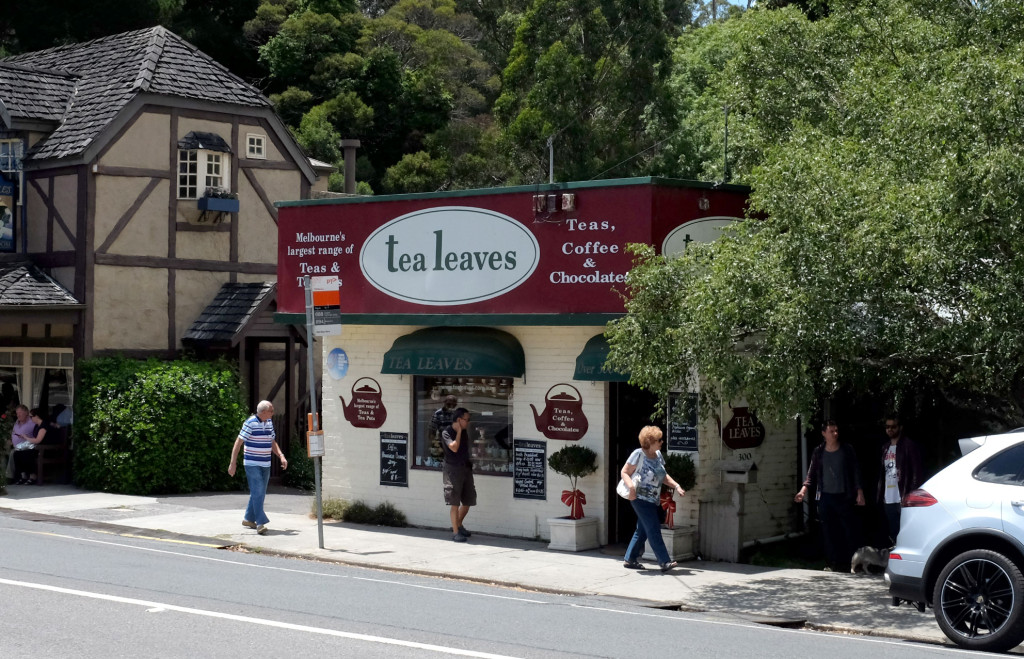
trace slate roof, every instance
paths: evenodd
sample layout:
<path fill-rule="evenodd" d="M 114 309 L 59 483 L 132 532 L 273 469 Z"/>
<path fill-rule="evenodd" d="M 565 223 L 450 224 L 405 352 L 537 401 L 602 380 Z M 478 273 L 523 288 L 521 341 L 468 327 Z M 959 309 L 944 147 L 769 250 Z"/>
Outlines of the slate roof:
<path fill-rule="evenodd" d="M 224 283 L 214 299 L 203 311 L 182 338 L 182 342 L 187 345 L 206 344 L 217 344 L 234 345 L 245 327 L 265 308 L 266 304 L 275 298 L 276 284 L 270 282 L 258 283 Z"/>
<path fill-rule="evenodd" d="M 78 300 L 60 284 L 29 262 L 0 262 L 0 306 L 45 305 L 79 305 Z"/>
<path fill-rule="evenodd" d="M 16 65 L 0 61 L 0 96 L 12 118 L 27 119 L 60 122 L 66 112 L 68 103 L 75 89 L 79 77 L 73 74 L 49 71 Z"/>
<path fill-rule="evenodd" d="M 5 76 L 29 78 L 21 105 L 27 110 L 51 113 L 59 102 L 53 97 L 59 90 L 67 94 L 60 126 L 26 154 L 26 160 L 62 158 L 81 154 L 126 105 L 139 94 L 146 93 L 187 98 L 203 101 L 255 107 L 270 107 L 269 101 L 256 89 L 178 36 L 161 26 L 109 36 L 88 42 L 17 55 L 0 61 L 0 97 L 11 107 L 3 93 L 3 85 L 14 86 L 15 82 L 2 80 Z M 72 90 L 67 81 L 75 82 Z M 38 97 L 31 92 L 38 89 Z"/>

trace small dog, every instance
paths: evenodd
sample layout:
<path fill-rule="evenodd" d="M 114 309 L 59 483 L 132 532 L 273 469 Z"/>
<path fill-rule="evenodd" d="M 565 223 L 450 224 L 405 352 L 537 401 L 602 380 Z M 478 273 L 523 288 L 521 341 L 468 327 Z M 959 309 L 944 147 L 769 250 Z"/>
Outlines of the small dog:
<path fill-rule="evenodd" d="M 880 549 L 869 546 L 865 546 L 856 550 L 852 556 L 851 565 L 851 573 L 856 573 L 860 570 L 867 574 L 884 572 L 888 563 L 890 548 Z"/>

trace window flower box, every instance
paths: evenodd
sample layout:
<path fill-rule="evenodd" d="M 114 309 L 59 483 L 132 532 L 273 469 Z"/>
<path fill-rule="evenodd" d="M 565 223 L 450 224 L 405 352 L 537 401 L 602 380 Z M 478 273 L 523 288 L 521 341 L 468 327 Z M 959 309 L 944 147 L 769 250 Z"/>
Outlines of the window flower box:
<path fill-rule="evenodd" d="M 197 207 L 200 211 L 209 212 L 218 212 L 237 213 L 239 210 L 239 200 L 236 198 L 228 198 L 208 196 L 197 198 Z"/>

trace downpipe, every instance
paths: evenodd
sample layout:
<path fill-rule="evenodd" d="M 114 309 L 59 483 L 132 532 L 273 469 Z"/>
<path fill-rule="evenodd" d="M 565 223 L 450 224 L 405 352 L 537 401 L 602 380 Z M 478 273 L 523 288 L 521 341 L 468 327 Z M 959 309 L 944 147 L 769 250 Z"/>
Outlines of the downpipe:
<path fill-rule="evenodd" d="M 790 539 L 800 538 L 806 535 L 806 531 L 797 531 L 755 540 L 748 541 L 742 544 L 742 549 L 748 549 L 752 547 L 764 546 Z"/>

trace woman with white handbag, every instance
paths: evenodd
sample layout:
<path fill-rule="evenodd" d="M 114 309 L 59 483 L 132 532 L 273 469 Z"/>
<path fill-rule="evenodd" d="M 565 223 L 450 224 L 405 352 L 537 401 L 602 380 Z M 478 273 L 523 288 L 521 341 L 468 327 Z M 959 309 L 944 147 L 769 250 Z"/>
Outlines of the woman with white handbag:
<path fill-rule="evenodd" d="M 660 450 L 664 440 L 662 430 L 655 426 L 646 426 L 639 433 L 640 448 L 633 451 L 621 469 L 621 480 L 616 489 L 620 495 L 629 500 L 638 518 L 636 530 L 625 554 L 624 567 L 628 569 L 642 569 L 646 567 L 638 561 L 648 540 L 659 563 L 661 571 L 665 572 L 677 566 L 676 562 L 671 560 L 661 535 L 658 511 L 659 495 L 663 481 L 682 497 L 686 491 L 668 475 L 665 468 L 665 462 Z"/>

